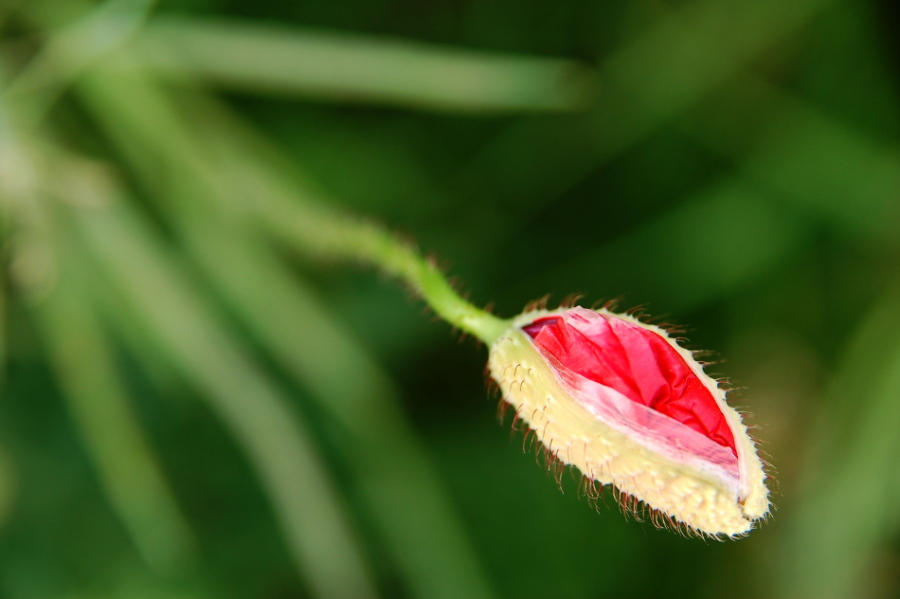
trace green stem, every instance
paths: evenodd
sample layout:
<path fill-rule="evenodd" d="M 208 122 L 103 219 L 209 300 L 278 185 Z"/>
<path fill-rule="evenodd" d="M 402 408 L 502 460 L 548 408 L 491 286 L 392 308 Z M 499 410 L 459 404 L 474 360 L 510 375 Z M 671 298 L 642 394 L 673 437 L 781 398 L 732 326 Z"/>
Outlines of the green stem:
<path fill-rule="evenodd" d="M 307 203 L 285 202 L 280 207 L 293 213 L 287 218 L 269 209 L 262 215 L 267 224 L 295 245 L 301 244 L 306 252 L 327 258 L 354 259 L 377 267 L 385 272 L 402 280 L 430 306 L 438 316 L 457 328 L 474 336 L 489 346 L 509 327 L 508 322 L 476 307 L 461 297 L 451 286 L 444 275 L 434 263 L 423 256 L 409 243 L 379 226 L 352 216 Z"/>

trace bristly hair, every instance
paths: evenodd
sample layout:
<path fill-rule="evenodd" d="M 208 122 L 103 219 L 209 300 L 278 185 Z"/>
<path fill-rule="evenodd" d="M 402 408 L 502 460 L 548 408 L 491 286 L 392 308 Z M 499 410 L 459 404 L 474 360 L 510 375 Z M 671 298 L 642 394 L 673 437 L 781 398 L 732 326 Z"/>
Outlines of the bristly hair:
<path fill-rule="evenodd" d="M 601 512 L 600 501 L 607 507 L 606 498 L 608 494 L 612 496 L 624 516 L 640 523 L 649 523 L 658 529 L 666 530 L 687 538 L 696 538 L 704 540 L 725 541 L 728 535 L 713 535 L 697 529 L 666 514 L 650 506 L 635 496 L 620 490 L 615 485 L 598 483 L 592 476 L 583 473 L 571 464 L 567 464 L 560 458 L 558 450 L 552 450 L 540 441 L 536 430 L 531 428 L 517 412 L 513 419 L 510 436 L 523 432 L 521 444 L 523 453 L 530 451 L 534 454 L 536 462 L 551 476 L 561 493 L 565 494 L 563 480 L 564 474 L 568 471 L 577 478 L 576 495 L 585 498 L 595 511 Z M 503 425 L 509 404 L 502 398 L 498 404 L 498 417 Z M 768 461 L 764 460 L 770 478 Z M 770 518 L 772 514 L 766 514 L 765 521 Z M 745 533 L 732 538 L 742 537 L 749 533 Z"/>
<path fill-rule="evenodd" d="M 572 308 L 578 305 L 578 301 L 584 297 L 585 297 L 585 294 L 576 292 L 566 295 L 560 303 L 559 307 L 569 309 L 567 308 Z"/>
<path fill-rule="evenodd" d="M 621 295 L 611 299 L 599 299 L 591 304 L 591 309 L 594 310 L 604 309 L 610 312 L 618 312 L 620 311 L 619 307 L 624 300 L 624 296 Z"/>
<path fill-rule="evenodd" d="M 550 299 L 552 295 L 548 293 L 540 298 L 534 300 L 527 303 L 525 308 L 525 312 L 528 312 L 540 310 L 546 310 Z"/>

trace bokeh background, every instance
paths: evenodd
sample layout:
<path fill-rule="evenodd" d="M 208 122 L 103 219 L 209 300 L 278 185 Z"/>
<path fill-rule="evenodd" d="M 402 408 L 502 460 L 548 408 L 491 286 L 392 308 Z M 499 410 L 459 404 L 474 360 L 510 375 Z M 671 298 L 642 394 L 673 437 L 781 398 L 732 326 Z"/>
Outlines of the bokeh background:
<path fill-rule="evenodd" d="M 895 2 L 832 0 L 438 1 L 383 0 L 319 2 L 201 0 L 3 0 L 0 4 L 0 255 L 3 265 L 0 418 L 0 598 L 515 598 L 694 597 L 857 598 L 900 596 L 900 17 Z M 567 474 L 562 492 L 496 414 L 483 377 L 485 348 L 450 331 L 397 283 L 367 267 L 328 259 L 295 224 L 322 206 L 383 223 L 434 255 L 475 302 L 510 317 L 536 297 L 585 293 L 584 304 L 615 298 L 687 327 L 692 347 L 712 349 L 723 362 L 711 368 L 741 388 L 734 401 L 748 411 L 776 472 L 774 518 L 743 540 L 722 542 L 687 539 L 623 517 L 612 498 L 593 509 Z"/>

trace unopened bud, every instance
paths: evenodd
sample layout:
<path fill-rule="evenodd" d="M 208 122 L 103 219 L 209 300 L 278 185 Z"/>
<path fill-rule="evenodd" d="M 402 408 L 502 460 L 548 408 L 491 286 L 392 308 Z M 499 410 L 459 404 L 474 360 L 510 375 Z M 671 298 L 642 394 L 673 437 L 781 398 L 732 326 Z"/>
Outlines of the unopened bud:
<path fill-rule="evenodd" d="M 489 367 L 491 375 L 498 382 L 505 401 L 515 408 L 517 417 L 527 423 L 553 459 L 577 467 L 590 482 L 615 485 L 619 492 L 637 499 L 658 512 L 696 532 L 713 536 L 745 534 L 770 508 L 762 463 L 739 413 L 726 403 L 726 394 L 689 351 L 679 346 L 663 329 L 630 316 L 575 307 L 566 309 L 529 311 L 512 321 L 512 326 L 491 345 Z"/>

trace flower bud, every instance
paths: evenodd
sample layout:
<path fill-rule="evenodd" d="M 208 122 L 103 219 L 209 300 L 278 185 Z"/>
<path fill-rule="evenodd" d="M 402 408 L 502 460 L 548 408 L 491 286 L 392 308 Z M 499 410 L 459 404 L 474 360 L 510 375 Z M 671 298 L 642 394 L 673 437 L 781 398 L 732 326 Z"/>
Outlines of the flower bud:
<path fill-rule="evenodd" d="M 762 463 L 739 413 L 727 404 L 725 393 L 686 349 L 679 346 L 664 330 L 627 315 L 576 307 L 551 311 L 539 310 L 523 313 L 491 346 L 489 368 L 505 399 L 534 432 L 552 459 L 577 467 L 590 483 L 613 484 L 621 493 L 641 501 L 676 525 L 682 524 L 698 534 L 736 536 L 747 532 L 770 510 Z"/>

